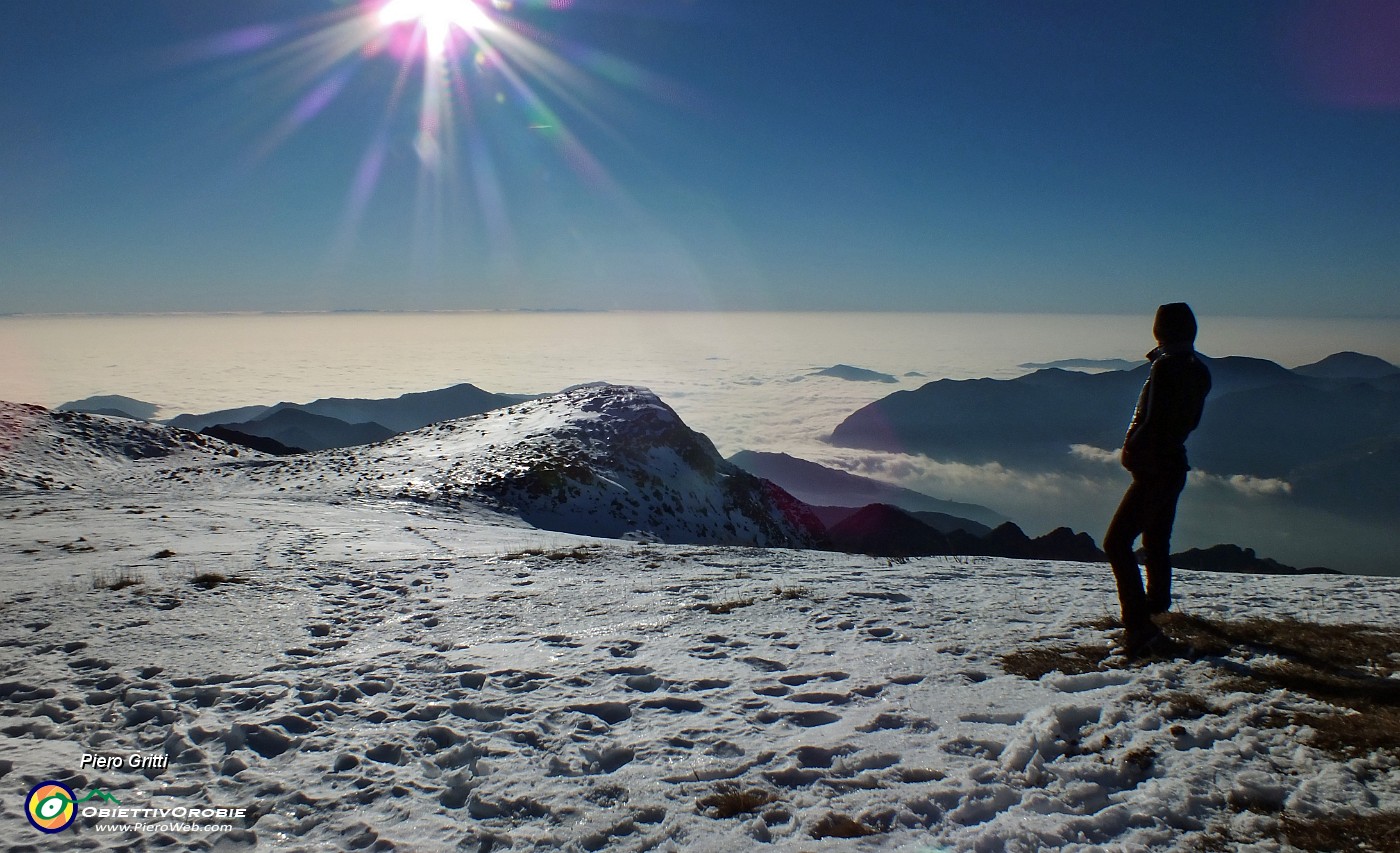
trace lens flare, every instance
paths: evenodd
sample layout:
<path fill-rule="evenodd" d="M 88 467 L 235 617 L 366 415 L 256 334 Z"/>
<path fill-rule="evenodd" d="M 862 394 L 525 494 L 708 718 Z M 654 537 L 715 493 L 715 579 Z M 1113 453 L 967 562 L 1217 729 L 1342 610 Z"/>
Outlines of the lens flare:
<path fill-rule="evenodd" d="M 380 190 L 407 177 L 405 168 L 417 168 L 411 263 L 423 280 L 443 278 L 434 269 L 471 251 L 470 264 L 509 273 L 520 264 L 510 208 L 537 210 L 540 199 L 555 199 L 563 178 L 631 216 L 637 208 L 572 125 L 584 125 L 611 146 L 627 141 L 604 117 L 629 108 L 619 89 L 675 102 L 676 87 L 620 59 L 566 39 L 552 28 L 572 4 L 553 0 L 340 0 L 334 10 L 313 16 L 245 27 L 174 48 L 169 59 L 181 64 L 199 60 L 229 63 L 241 87 L 269 93 L 257 106 L 270 112 L 240 166 L 246 173 L 260 168 L 292 139 L 332 114 L 343 122 L 348 101 L 373 105 L 365 119 L 365 150 L 347 172 L 344 205 L 326 252 L 321 278 L 335 280 L 352 267 L 364 234 L 379 234 L 371 223 L 396 227 L 402 216 L 375 216 L 377 198 L 404 199 L 404 193 Z M 381 87 L 382 101 L 373 102 L 374 87 Z"/>
<path fill-rule="evenodd" d="M 455 29 L 471 37 L 495 28 L 495 24 L 482 8 L 470 0 L 391 0 L 379 10 L 377 18 L 381 26 L 392 27 L 408 24 L 421 29 L 426 50 L 430 56 L 440 56 L 447 51 Z"/>

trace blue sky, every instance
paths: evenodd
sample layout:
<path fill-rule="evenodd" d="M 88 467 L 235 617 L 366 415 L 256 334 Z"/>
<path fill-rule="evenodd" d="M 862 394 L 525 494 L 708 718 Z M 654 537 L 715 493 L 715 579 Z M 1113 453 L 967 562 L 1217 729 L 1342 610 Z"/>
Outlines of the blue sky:
<path fill-rule="evenodd" d="M 486 23 L 471 37 L 456 30 L 440 68 L 406 45 L 414 24 L 384 25 L 377 2 L 314 0 L 52 0 L 0 3 L 0 296 L 3 312 L 535 308 L 1027 311 L 1147 313 L 1159 302 L 1186 299 L 1206 314 L 1400 317 L 1400 11 L 1387 2 L 977 2 L 806 0 L 482 0 Z M 425 67 L 451 88 L 449 126 L 423 136 Z"/>

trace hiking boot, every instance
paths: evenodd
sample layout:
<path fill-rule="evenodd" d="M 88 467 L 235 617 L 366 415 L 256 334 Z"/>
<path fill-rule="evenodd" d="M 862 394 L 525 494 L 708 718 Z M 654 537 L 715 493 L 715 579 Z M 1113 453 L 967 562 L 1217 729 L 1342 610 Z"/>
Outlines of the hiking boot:
<path fill-rule="evenodd" d="M 1126 657 L 1130 659 L 1136 659 L 1171 654 L 1174 645 L 1168 637 L 1154 626 L 1150 627 L 1133 631 L 1125 631 L 1123 641 L 1123 650 Z"/>

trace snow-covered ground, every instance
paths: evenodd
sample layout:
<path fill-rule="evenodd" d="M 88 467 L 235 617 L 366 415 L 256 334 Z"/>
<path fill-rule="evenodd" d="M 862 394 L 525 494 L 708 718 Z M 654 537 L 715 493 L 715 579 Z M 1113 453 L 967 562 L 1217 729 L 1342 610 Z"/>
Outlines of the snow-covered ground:
<path fill-rule="evenodd" d="M 929 558 L 896 563 L 815 551 L 637 543 L 547 532 L 470 502 L 444 506 L 371 493 L 346 472 L 316 476 L 306 461 L 226 456 L 218 445 L 165 447 L 170 456 L 132 460 L 116 443 L 78 439 L 32 412 L 24 436 L 11 429 L 0 455 L 13 488 L 0 494 L 0 834 L 18 848 L 187 846 L 409 850 L 1184 850 L 1223 834 L 1282 850 L 1270 809 L 1239 809 L 1243 801 L 1308 816 L 1400 809 L 1400 766 L 1384 753 L 1341 760 L 1308 744 L 1306 731 L 1279 719 L 1320 704 L 1292 691 L 1233 692 L 1220 659 L 1175 660 L 1032 680 L 1003 671 L 1003 654 L 1051 643 L 1107 645 L 1102 622 L 1115 608 L 1106 566 L 981 558 Z M 1200 615 L 1294 617 L 1325 623 L 1400 624 L 1400 580 L 1351 577 L 1260 578 L 1180 572 L 1178 606 Z M 50 837 L 26 825 L 24 794 L 48 779 L 114 795 L 124 807 L 247 807 L 231 832 L 102 833 L 94 816 Z M 170 756 L 166 770 L 81 770 L 83 754 L 126 755 L 136 752 Z M 83 427 L 100 438 L 104 418 Z M 58 465 L 75 453 L 92 463 Z M 33 487 L 40 468 L 52 488 Z"/>

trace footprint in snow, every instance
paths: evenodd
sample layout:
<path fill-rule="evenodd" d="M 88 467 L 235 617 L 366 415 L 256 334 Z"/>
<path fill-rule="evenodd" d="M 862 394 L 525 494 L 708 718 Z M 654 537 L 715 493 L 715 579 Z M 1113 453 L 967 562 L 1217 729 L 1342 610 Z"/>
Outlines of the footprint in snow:
<path fill-rule="evenodd" d="M 740 662 L 748 664 L 762 671 L 771 672 L 786 671 L 789 667 L 781 662 L 756 656 L 747 656 L 738 659 Z"/>
<path fill-rule="evenodd" d="M 908 717 L 895 713 L 882 712 L 877 714 L 871 719 L 855 728 L 866 733 L 904 729 L 919 732 L 928 732 L 936 730 L 937 726 L 930 719 L 923 717 Z"/>
<path fill-rule="evenodd" d="M 608 652 L 612 657 L 630 658 L 635 657 L 638 649 L 640 649 L 643 644 L 639 641 L 627 639 L 616 641 L 613 645 L 607 647 Z"/>
<path fill-rule="evenodd" d="M 840 715 L 833 712 L 824 710 L 784 711 L 769 709 L 758 713 L 755 718 L 759 722 L 765 724 L 772 724 L 785 720 L 799 727 L 808 728 L 817 727 L 834 723 L 842 719 Z"/>
<path fill-rule="evenodd" d="M 664 686 L 667 682 L 653 675 L 648 674 L 646 675 L 634 675 L 626 677 L 623 682 L 626 687 L 632 690 L 640 692 L 649 693 L 654 692 Z"/>
<path fill-rule="evenodd" d="M 564 648 L 579 648 L 582 644 L 578 642 L 570 635 L 558 634 L 545 635 L 540 637 L 540 641 L 548 645 Z"/>
<path fill-rule="evenodd" d="M 566 706 L 565 710 L 579 712 L 597 717 L 610 725 L 614 725 L 629 719 L 632 715 L 630 706 L 623 702 L 601 702 L 597 703 L 585 703 Z"/>
<path fill-rule="evenodd" d="M 646 700 L 641 703 L 641 707 L 651 709 L 659 709 L 673 712 L 686 713 L 694 713 L 704 710 L 704 704 L 698 700 L 675 696 L 666 696 L 658 698 Z"/>
<path fill-rule="evenodd" d="M 848 679 L 850 675 L 841 671 L 830 671 L 821 673 L 792 674 L 779 677 L 779 681 L 783 684 L 794 687 L 804 685 L 814 680 L 841 681 Z"/>
<path fill-rule="evenodd" d="M 786 698 L 790 701 L 806 704 L 847 705 L 851 700 L 850 694 L 829 692 L 805 692 L 792 694 Z"/>

